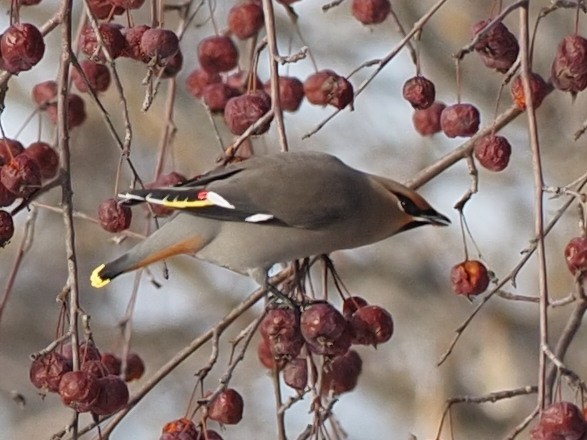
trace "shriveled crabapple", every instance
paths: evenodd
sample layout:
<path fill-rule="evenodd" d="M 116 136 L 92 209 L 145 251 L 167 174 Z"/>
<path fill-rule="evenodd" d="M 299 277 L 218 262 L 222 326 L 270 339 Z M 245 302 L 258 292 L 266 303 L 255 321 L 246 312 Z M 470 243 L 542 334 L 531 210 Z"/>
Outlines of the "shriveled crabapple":
<path fill-rule="evenodd" d="M 286 111 L 293 112 L 298 110 L 304 98 L 304 85 L 298 78 L 289 76 L 279 76 L 279 96 L 281 109 Z M 271 89 L 271 82 L 267 81 L 264 86 L 264 90 L 269 94 Z"/>
<path fill-rule="evenodd" d="M 6 138 L 0 138 L 0 167 L 4 165 L 24 151 L 23 145 L 18 141 L 14 139 Z"/>
<path fill-rule="evenodd" d="M 388 16 L 391 10 L 391 4 L 389 0 L 353 0 L 351 6 L 352 15 L 360 22 L 365 25 L 369 25 L 382 23 Z"/>
<path fill-rule="evenodd" d="M 541 414 L 537 425 L 530 431 L 530 440 L 582 440 L 586 431 L 585 419 L 582 412 L 577 406 L 570 402 L 561 401 L 553 403 L 544 409 Z"/>
<path fill-rule="evenodd" d="M 587 87 L 587 39 L 575 34 L 564 38 L 559 45 L 551 67 L 551 76 L 552 82 L 555 88 L 575 94 L 583 90 Z"/>
<path fill-rule="evenodd" d="M 108 375 L 97 380 L 100 391 L 97 400 L 90 406 L 90 411 L 95 414 L 105 416 L 110 415 L 120 410 L 128 403 L 129 397 L 129 392 L 128 387 L 122 379 L 114 375 Z"/>
<path fill-rule="evenodd" d="M 436 95 L 434 83 L 423 76 L 419 75 L 407 80 L 403 85 L 402 92 L 404 99 L 408 101 L 414 109 L 419 110 L 429 108 L 435 101 L 435 97 Z"/>
<path fill-rule="evenodd" d="M 587 237 L 573 237 L 565 247 L 564 254 L 568 269 L 574 275 L 586 272 L 587 270 Z"/>
<path fill-rule="evenodd" d="M 32 384 L 36 387 L 44 391 L 57 392 L 59 389 L 59 384 L 64 374 L 72 370 L 72 365 L 71 361 L 61 354 L 54 351 L 53 352 L 45 353 L 34 358 L 29 370 L 29 377 Z M 0 211 L 0 218 L 1 214 L 6 211 Z"/>
<path fill-rule="evenodd" d="M 81 51 L 89 57 L 98 62 L 105 62 L 106 58 L 103 52 L 103 48 L 106 49 L 112 59 L 115 59 L 122 55 L 126 46 L 126 41 L 121 32 L 121 26 L 110 23 L 101 23 L 98 28 L 104 47 L 102 48 L 96 34 L 91 26 L 87 25 L 83 27 L 80 35 L 79 46 Z"/>
<path fill-rule="evenodd" d="M 34 102 L 38 105 L 43 107 L 50 103 L 56 102 L 56 98 L 58 91 L 58 86 L 56 82 L 52 80 L 48 80 L 37 84 L 33 87 L 32 92 L 32 97 Z"/>
<path fill-rule="evenodd" d="M 224 110 L 224 119 L 231 133 L 238 135 L 243 134 L 250 126 L 254 124 L 266 114 L 271 108 L 271 99 L 263 90 L 257 90 L 229 99 Z M 270 126 L 270 120 L 257 128 L 253 134 L 262 134 L 268 131 Z"/>
<path fill-rule="evenodd" d="M 300 351 L 303 344 L 303 340 L 300 328 L 300 315 L 298 311 L 290 308 L 277 308 L 268 310 L 260 325 L 260 333 L 267 342 L 268 347 L 273 356 L 274 361 L 282 359 L 291 359 L 296 357 Z"/>
<path fill-rule="evenodd" d="M 367 345 L 371 345 L 375 346 L 388 341 L 392 336 L 394 328 L 392 317 L 390 313 L 381 307 L 374 305 L 367 305 L 358 309 L 349 320 L 352 331 L 352 340 L 353 344 Z"/>
<path fill-rule="evenodd" d="M 242 418 L 244 403 L 241 395 L 235 390 L 231 388 L 227 388 L 219 393 L 208 405 L 208 417 L 211 419 L 223 424 L 238 424 Z"/>
<path fill-rule="evenodd" d="M 69 406 L 80 412 L 86 412 L 89 408 L 97 399 L 100 392 L 98 384 L 98 379 L 95 375 L 79 370 L 77 371 L 71 371 L 64 374 L 59 384 L 59 388 L 58 392 L 64 404 Z"/>
<path fill-rule="evenodd" d="M 453 291 L 458 295 L 463 295 L 468 297 L 475 296 L 485 291 L 490 283 L 489 274 L 484 264 L 477 260 L 466 260 L 452 267 L 450 276 Z"/>
<path fill-rule="evenodd" d="M 129 228 L 132 218 L 132 210 L 127 206 L 120 203 L 115 198 L 110 198 L 103 201 L 98 208 L 98 217 L 100 224 L 104 230 L 114 233 L 117 233 Z"/>
<path fill-rule="evenodd" d="M 229 10 L 228 17 L 228 26 L 231 32 L 239 39 L 246 39 L 255 35 L 264 26 L 264 15 L 262 6 L 258 3 L 254 1 L 247 1 L 234 6 Z"/>
<path fill-rule="evenodd" d="M 538 108 L 548 93 L 549 87 L 542 77 L 538 73 L 531 72 L 529 75 L 530 92 L 531 92 L 533 107 Z M 514 105 L 521 110 L 525 110 L 527 105 L 524 90 L 522 77 L 519 75 L 512 81 L 511 90 L 511 94 Z"/>
<path fill-rule="evenodd" d="M 222 82 L 222 78 L 217 72 L 211 73 L 201 68 L 194 69 L 187 77 L 185 82 L 186 86 L 186 90 L 193 96 L 197 98 L 201 98 L 203 91 L 205 87 L 211 84 L 216 84 Z"/>
<path fill-rule="evenodd" d="M 482 137 L 475 142 L 474 149 L 474 155 L 483 167 L 491 171 L 497 172 L 501 171 L 507 167 L 511 154 L 511 146 L 508 140 L 502 136 L 491 134 Z"/>
<path fill-rule="evenodd" d="M 418 133 L 423 136 L 430 136 L 443 130 L 440 123 L 442 111 L 447 107 L 444 103 L 436 101 L 429 108 L 414 111 L 412 118 L 413 126 Z"/>
<path fill-rule="evenodd" d="M 41 171 L 36 161 L 30 157 L 24 154 L 20 154 L 11 160 L 0 169 L 0 181 L 8 190 L 12 192 L 18 197 L 27 198 L 36 190 L 40 188 L 41 182 Z"/>
<path fill-rule="evenodd" d="M 37 164 L 40 170 L 41 176 L 44 179 L 49 179 L 55 177 L 59 168 L 59 156 L 56 150 L 47 143 L 46 142 L 38 141 L 31 144 L 24 150 L 23 154 L 25 154 L 34 160 Z"/>
<path fill-rule="evenodd" d="M 5 30 L 0 39 L 0 50 L 2 58 L 4 71 L 5 70 L 13 74 L 29 70 L 41 60 L 45 51 L 45 44 L 41 33 L 36 26 L 29 23 L 18 23 L 10 26 Z"/>
<path fill-rule="evenodd" d="M 321 393 L 326 394 L 331 392 L 336 395 L 351 391 L 356 387 L 360 375 L 362 371 L 362 360 L 359 355 L 355 350 L 349 350 L 346 354 L 340 355 L 325 363 L 322 370 L 321 387 Z"/>
<path fill-rule="evenodd" d="M 233 97 L 237 96 L 237 92 L 231 87 L 223 83 L 214 83 L 204 87 L 201 94 L 202 101 L 204 102 L 211 112 L 223 112 L 228 101 Z"/>
<path fill-rule="evenodd" d="M 231 70 L 237 66 L 238 60 L 238 50 L 234 43 L 229 37 L 223 36 L 212 36 L 202 39 L 198 45 L 198 59 L 202 68 L 211 73 L 225 72 Z"/>
<path fill-rule="evenodd" d="M 141 37 L 140 46 L 141 52 L 150 58 L 161 60 L 172 57 L 179 49 L 179 40 L 176 34 L 172 30 L 157 28 L 146 29 Z"/>
<path fill-rule="evenodd" d="M 442 130 L 445 134 L 447 136 L 451 138 L 458 137 L 469 137 L 473 135 L 478 131 L 480 123 L 480 115 L 478 109 L 471 104 L 463 103 L 459 103 L 446 107 L 442 112 L 440 122 Z"/>
<path fill-rule="evenodd" d="M 111 76 L 108 67 L 90 60 L 82 60 L 79 64 L 86 77 L 88 83 L 87 85 L 77 68 L 72 70 L 72 79 L 75 86 L 80 92 L 84 93 L 88 92 L 88 85 L 95 93 L 107 91 L 111 82 Z"/>
<path fill-rule="evenodd" d="M 507 72 L 517 59 L 519 51 L 519 45 L 517 39 L 502 22 L 498 22 L 482 36 L 474 46 L 475 50 L 479 55 L 486 67 L 494 69 L 502 73 Z M 482 32 L 492 20 L 481 20 L 473 25 L 472 29 L 473 37 Z"/>
<path fill-rule="evenodd" d="M 353 88 L 350 82 L 345 78 L 328 69 L 319 71 L 309 76 L 304 82 L 304 93 L 309 102 L 316 105 L 325 105 L 329 104 L 341 110 L 348 105 L 352 105 L 354 94 Z"/>
<path fill-rule="evenodd" d="M 302 312 L 300 321 L 301 327 L 301 333 L 309 348 L 313 353 L 330 356 L 333 356 L 346 353 L 351 343 L 351 337 L 352 335 L 347 322 L 343 315 L 330 304 L 325 302 L 312 304 Z"/>

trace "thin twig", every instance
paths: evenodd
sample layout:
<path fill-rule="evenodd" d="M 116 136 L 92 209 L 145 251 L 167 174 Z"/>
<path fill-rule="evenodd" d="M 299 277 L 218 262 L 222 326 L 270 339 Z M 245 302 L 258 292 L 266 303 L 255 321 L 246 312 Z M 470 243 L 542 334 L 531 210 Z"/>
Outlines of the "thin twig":
<path fill-rule="evenodd" d="M 540 147 L 536 117 L 529 77 L 530 73 L 529 59 L 528 4 L 526 3 L 519 9 L 520 33 L 520 52 L 522 81 L 527 111 L 528 127 L 532 157 L 532 164 L 534 180 L 534 206 L 535 212 L 534 231 L 537 242 L 537 256 L 539 267 L 539 290 L 541 299 L 540 304 L 540 346 L 548 346 L 548 291 L 544 237 L 543 187 L 544 185 Z M 538 405 L 543 409 L 546 404 L 546 357 L 543 350 L 539 356 Z"/>

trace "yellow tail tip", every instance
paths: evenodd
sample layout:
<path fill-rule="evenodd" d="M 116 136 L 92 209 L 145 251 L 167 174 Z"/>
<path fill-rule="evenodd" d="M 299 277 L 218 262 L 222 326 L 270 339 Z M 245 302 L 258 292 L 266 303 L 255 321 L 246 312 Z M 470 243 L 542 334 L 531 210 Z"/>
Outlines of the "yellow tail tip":
<path fill-rule="evenodd" d="M 90 279 L 91 285 L 95 288 L 101 288 L 108 284 L 110 281 L 110 279 L 103 279 L 99 274 L 103 269 L 105 267 L 104 263 L 93 270 L 92 275 L 91 273 Z"/>

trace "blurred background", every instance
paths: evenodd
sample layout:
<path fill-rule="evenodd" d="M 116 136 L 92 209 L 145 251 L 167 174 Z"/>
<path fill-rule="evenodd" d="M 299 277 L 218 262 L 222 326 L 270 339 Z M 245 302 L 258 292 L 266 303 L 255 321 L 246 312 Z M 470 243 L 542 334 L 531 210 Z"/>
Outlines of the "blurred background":
<path fill-rule="evenodd" d="M 421 228 L 367 247 L 333 254 L 335 264 L 350 292 L 391 311 L 396 329 L 391 341 L 377 348 L 358 347 L 364 362 L 358 387 L 335 404 L 335 412 L 350 439 L 434 439 L 446 399 L 457 396 L 475 396 L 537 384 L 539 335 L 538 304 L 493 297 L 468 327 L 448 360 L 439 368 L 436 363 L 448 347 L 458 326 L 479 303 L 451 293 L 449 269 L 465 258 L 458 214 L 452 207 L 471 185 L 466 164 L 461 161 L 420 188 L 421 193 L 454 222 L 450 228 Z M 0 324 L 0 440 L 49 438 L 71 421 L 71 413 L 52 394 L 41 400 L 28 378 L 29 355 L 46 347 L 56 335 L 59 304 L 55 301 L 67 278 L 62 216 L 46 208 L 36 208 L 34 239 L 21 264 Z M 423 138 L 412 129 L 412 108 L 400 96 L 403 82 L 417 73 L 406 50 L 394 58 L 355 101 L 354 111 L 344 110 L 314 135 L 301 139 L 334 111 L 304 102 L 298 112 L 284 114 L 290 149 L 332 152 L 354 167 L 404 181 L 459 146 L 464 139 L 449 139 L 441 134 Z M 188 342 L 209 329 L 256 288 L 251 280 L 186 256 L 167 261 L 170 277 L 165 281 L 161 264 L 150 268 L 161 288 L 157 288 L 143 276 L 132 324 L 132 350 L 142 355 L 147 367 L 145 378 L 131 385 L 132 392 Z M 500 280 L 517 264 L 533 237 L 533 181 L 526 118 L 524 114 L 502 130 L 514 149 L 508 168 L 499 174 L 479 169 L 479 191 L 465 207 L 466 219 L 482 256 L 470 245 L 471 257 L 481 258 Z M 282 5 L 275 4 L 280 53 L 294 53 L 307 44 L 318 65 L 347 76 L 365 61 L 382 58 L 402 39 L 392 19 L 370 28 L 351 17 L 349 0 L 323 13 L 324 2 L 303 0 L 294 4 L 302 41 Z M 75 226 L 82 308 L 90 316 L 94 340 L 103 351 L 119 351 L 123 342 L 118 325 L 125 313 L 135 277 L 127 274 L 99 291 L 88 286 L 89 273 L 97 265 L 122 253 L 137 241 L 131 237 L 117 243 L 94 222 L 76 218 Z M 203 105 L 185 91 L 185 78 L 197 66 L 196 47 L 199 40 L 214 33 L 205 5 L 180 41 L 185 63 L 177 76 L 174 107 L 175 139 L 164 169 L 194 176 L 213 167 L 221 149 Z M 422 73 L 436 84 L 437 99 L 449 104 L 458 100 L 453 53 L 470 41 L 470 25 L 490 15 L 494 1 L 449 0 L 424 27 L 420 44 Z M 114 184 L 120 153 L 94 104 L 84 95 L 88 119 L 71 133 L 74 209 L 95 218 L 99 202 L 115 194 Z M 586 139 L 573 140 L 573 134 L 587 117 L 586 97 L 553 92 L 537 111 L 546 185 L 565 186 L 587 170 Z M 136 406 L 114 433 L 112 439 L 157 439 L 163 424 L 184 414 L 194 383 L 194 374 L 209 360 L 209 343 L 179 366 Z M 116 62 L 127 99 L 133 131 L 132 158 L 141 176 L 152 181 L 163 129 L 169 81 L 163 81 L 150 111 L 142 112 L 147 67 L 122 58 Z M 54 142 L 54 126 L 44 118 L 39 135 L 38 115 L 28 120 L 35 108 L 30 96 L 33 85 L 57 77 L 59 52 L 58 30 L 45 37 L 47 51 L 39 66 L 10 79 L 2 123 L 7 137 L 17 137 L 25 146 L 38 139 Z M 244 420 L 224 430 L 223 438 L 276 438 L 272 379 L 256 358 L 257 337 L 230 382 L 245 399 Z M 504 438 L 536 407 L 535 394 L 494 403 L 457 405 L 451 413 L 454 436 L 445 428 L 442 438 L 477 440 Z M 494 120 L 497 95 L 504 76 L 486 68 L 474 52 L 462 62 L 461 100 L 479 107 L 483 127 Z M 546 239 L 549 292 L 554 299 L 568 296 L 573 291 L 573 278 L 564 265 L 563 248 L 570 238 L 579 235 L 577 209 L 572 207 Z M 538 29 L 533 68 L 547 79 L 558 41 L 574 31 L 575 10 L 562 9 L 545 17 Z M 207 388 L 215 388 L 226 367 L 231 340 L 262 311 L 261 303 L 242 316 L 222 337 L 219 363 L 206 380 Z M 11 243 L 0 251 L 0 289 L 7 284 L 28 214 L 25 210 L 16 216 L 17 231 Z M 533 256 L 505 291 L 527 296 L 538 296 L 537 260 Z M 407 30 L 436 2 L 392 0 L 393 10 Z M 294 439 L 311 421 L 308 398 L 294 405 L 286 417 L 289 436 Z M 564 362 L 580 375 L 586 374 L 585 329 L 579 331 Z M 45 0 L 39 5 L 21 9 L 21 22 L 43 23 L 58 10 L 58 0 Z M 113 88 L 100 96 L 121 134 L 123 129 L 122 105 Z M 550 309 L 550 337 L 554 344 L 574 306 Z M 267 134 L 252 141 L 256 154 L 279 151 L 275 123 Z M 315 70 L 309 59 L 280 67 L 280 73 L 305 78 Z M 221 29 L 233 1 L 217 1 L 214 14 Z M 550 220 L 565 199 L 547 198 L 544 215 Z M 349 79 L 356 89 L 371 73 L 374 67 L 361 69 Z M 41 203 L 58 207 L 61 196 L 57 188 L 40 198 Z M 144 233 L 144 210 L 135 210 L 132 231 Z M 131 14 L 135 23 L 150 23 L 147 5 Z M 264 82 L 270 78 L 264 51 L 257 71 Z M 514 12 L 503 22 L 518 35 L 518 12 Z M 549 1 L 534 1 L 531 10 L 532 23 Z M 177 29 L 177 13 L 166 14 L 165 28 Z M 0 29 L 8 27 L 10 2 L 5 1 Z M 215 117 L 225 144 L 231 141 L 220 117 Z M 123 167 L 121 190 L 131 184 L 131 174 Z M 498 112 L 511 106 L 507 85 Z M 27 398 L 22 408 L 11 397 L 15 391 Z M 561 395 L 572 400 L 574 394 L 563 385 Z M 585 32 L 585 17 L 581 14 L 579 32 Z M 76 1 L 75 16 L 84 13 Z M 91 420 L 81 415 L 82 425 Z"/>

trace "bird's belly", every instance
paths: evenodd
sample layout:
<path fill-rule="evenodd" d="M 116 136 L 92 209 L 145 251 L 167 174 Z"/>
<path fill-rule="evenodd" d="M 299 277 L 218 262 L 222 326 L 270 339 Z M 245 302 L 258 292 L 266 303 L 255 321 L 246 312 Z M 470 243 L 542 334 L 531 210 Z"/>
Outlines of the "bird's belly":
<path fill-rule="evenodd" d="M 199 258 L 220 265 L 241 273 L 249 273 L 252 269 L 261 268 L 266 269 L 277 263 L 319 254 L 329 253 L 335 250 L 353 248 L 368 244 L 376 240 L 366 240 L 364 235 L 357 236 L 339 231 L 331 227 L 328 231 L 290 228 L 275 226 L 255 224 L 234 223 L 224 223 L 221 233 L 195 255 Z"/>

